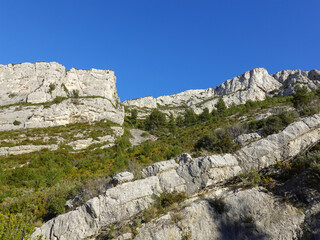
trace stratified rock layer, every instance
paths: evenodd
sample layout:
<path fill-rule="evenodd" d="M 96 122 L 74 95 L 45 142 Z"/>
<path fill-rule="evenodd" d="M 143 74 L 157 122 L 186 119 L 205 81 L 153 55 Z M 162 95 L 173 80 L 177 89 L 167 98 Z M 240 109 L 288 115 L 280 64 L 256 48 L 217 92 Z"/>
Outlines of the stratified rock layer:
<path fill-rule="evenodd" d="M 83 121 L 95 121 L 103 119 L 107 119 L 117 123 L 122 124 L 124 117 L 124 109 L 120 106 L 120 102 L 116 88 L 116 78 L 113 70 L 100 70 L 96 69 L 86 70 L 78 70 L 73 68 L 67 72 L 64 66 L 54 62 L 51 63 L 39 62 L 37 63 L 26 63 L 18 64 L 0 65 L 0 130 L 7 130 L 23 128 L 30 128 L 54 126 Z"/>
<path fill-rule="evenodd" d="M 213 191 L 204 195 L 200 198 L 195 199 L 181 211 L 177 213 L 172 212 L 141 227 L 138 234 L 134 239 L 138 240 L 151 239 L 155 240 L 172 239 L 212 240 L 229 239 L 297 239 L 300 227 L 304 220 L 304 214 L 296 208 L 289 205 L 275 197 L 265 192 L 265 189 L 254 188 L 249 190 L 235 191 L 226 190 L 222 191 Z M 222 201 L 225 209 L 217 211 L 213 201 Z M 177 220 L 177 216 L 183 219 Z"/>
<path fill-rule="evenodd" d="M 197 194 L 204 189 L 208 189 L 247 170 L 254 169 L 258 170 L 276 163 L 278 161 L 284 161 L 293 157 L 317 143 L 320 139 L 320 113 L 291 124 L 281 132 L 249 144 L 233 154 L 214 155 L 192 159 L 189 154 L 182 154 L 178 159 L 155 163 L 141 171 L 144 179 L 124 183 L 107 190 L 105 194 L 94 198 L 75 210 L 57 217 L 46 223 L 34 233 L 33 237 L 42 234 L 49 239 L 82 239 L 96 236 L 100 229 L 129 219 L 149 206 L 154 200 L 151 195 L 166 192 L 181 191 L 191 195 Z M 228 224 L 238 223 L 248 212 L 256 221 L 258 232 L 250 233 L 244 232 L 244 237 L 262 236 L 271 239 L 279 234 L 280 239 L 294 239 L 305 216 L 295 208 L 279 202 L 274 197 L 255 189 L 239 193 L 226 193 L 228 197 L 227 204 L 231 210 L 225 217 L 211 213 L 212 209 L 207 202 L 195 202 L 183 216 L 187 228 L 183 230 L 176 225 L 172 226 L 165 224 L 147 225 L 139 232 L 138 239 L 171 239 L 167 236 L 184 236 L 189 226 L 194 234 L 192 239 L 205 239 L 216 228 L 220 228 L 211 239 L 221 239 L 219 233 L 228 231 Z M 277 216 L 279 211 L 286 214 L 284 218 Z M 236 230 L 230 232 L 231 237 L 237 234 Z M 206 230 L 207 226 L 212 227 L 213 230 Z M 217 220 L 205 220 L 210 217 Z M 197 220 L 202 215 L 203 219 Z"/>

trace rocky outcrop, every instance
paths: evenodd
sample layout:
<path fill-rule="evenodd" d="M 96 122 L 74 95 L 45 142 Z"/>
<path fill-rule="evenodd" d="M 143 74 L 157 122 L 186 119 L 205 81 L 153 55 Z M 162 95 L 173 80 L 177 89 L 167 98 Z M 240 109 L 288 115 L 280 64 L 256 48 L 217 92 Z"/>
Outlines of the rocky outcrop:
<path fill-rule="evenodd" d="M 0 65 L 0 130 L 7 130 L 23 128 L 29 128 L 53 126 L 61 125 L 81 121 L 94 121 L 102 119 L 107 119 L 117 123 L 122 124 L 124 116 L 124 110 L 120 105 L 120 101 L 116 89 L 116 78 L 113 70 L 100 70 L 96 69 L 86 70 L 73 69 L 66 71 L 64 66 L 54 62 L 51 63 L 40 62 L 36 63 L 29 63 Z"/>
<path fill-rule="evenodd" d="M 113 126 L 109 128 L 112 130 L 113 134 L 106 135 L 101 137 L 97 137 L 96 139 L 90 138 L 76 140 L 66 144 L 73 148 L 73 150 L 82 150 L 88 147 L 93 144 L 97 144 L 108 143 L 100 148 L 107 148 L 113 146 L 117 138 L 123 135 L 124 131 L 122 127 Z M 59 146 L 57 145 L 62 143 L 66 143 L 66 140 L 58 136 L 57 144 L 37 145 L 30 144 L 26 145 L 18 145 L 22 142 L 15 141 L 11 142 L 18 146 L 6 147 L 0 147 L 0 156 L 16 155 L 33 152 L 39 151 L 43 149 L 53 150 L 57 150 Z M 32 140 L 32 138 L 24 138 L 22 134 L 22 140 Z M 49 141 L 50 137 L 43 137 L 43 139 L 47 138 Z M 35 140 L 37 140 L 42 137 L 36 137 Z"/>
<path fill-rule="evenodd" d="M 58 146 L 54 144 L 50 145 L 25 145 L 10 147 L 0 147 L 0 156 L 11 155 L 16 155 L 33 152 L 43 150 L 41 149 L 57 150 L 58 148 Z"/>
<path fill-rule="evenodd" d="M 110 145 L 108 146 L 113 146 L 113 145 L 117 138 L 123 135 L 124 133 L 124 129 L 121 127 L 110 127 L 112 130 L 114 134 L 101 137 L 97 137 L 97 139 L 90 138 L 73 141 L 67 144 L 70 146 L 75 150 L 80 150 L 84 149 L 93 144 L 97 144 L 107 142 L 109 142 Z"/>
<path fill-rule="evenodd" d="M 294 93 L 294 89 L 295 85 L 299 84 L 307 87 L 310 89 L 315 89 L 319 86 L 320 82 L 320 71 L 318 70 L 305 71 L 297 70 L 286 70 L 273 74 L 273 77 L 283 84 L 279 90 L 279 93 L 283 95 L 288 95 Z"/>
<path fill-rule="evenodd" d="M 184 154 L 177 158 L 172 160 L 156 163 L 142 170 L 143 179 L 123 183 L 107 190 L 104 194 L 94 198 L 75 210 L 59 216 L 49 221 L 36 231 L 33 236 L 42 234 L 49 239 L 82 239 L 96 236 L 101 228 L 117 223 L 128 220 L 136 214 L 147 208 L 154 200 L 152 196 L 165 192 L 181 191 L 191 195 L 196 195 L 204 189 L 209 189 L 222 182 L 243 172 L 253 169 L 259 170 L 280 161 L 286 161 L 312 146 L 320 140 L 320 113 L 293 123 L 281 132 L 249 144 L 233 154 L 213 155 L 193 159 L 189 154 Z M 232 237 L 243 228 L 241 221 L 244 221 L 245 213 L 249 213 L 251 217 L 246 219 L 254 219 L 256 231 L 247 233 L 248 229 L 243 230 L 243 236 L 261 236 L 261 238 L 274 239 L 273 236 L 284 236 L 280 239 L 294 238 L 303 221 L 304 215 L 294 208 L 280 202 L 262 191 L 255 189 L 237 193 L 230 192 L 226 193 L 227 205 L 230 211 L 223 216 L 212 212 L 212 207 L 208 201 L 195 202 L 183 215 L 185 226 L 190 226 L 191 232 L 201 235 L 193 235 L 193 239 L 203 239 L 214 230 L 207 229 L 200 234 L 198 229 L 202 229 L 209 225 L 214 229 L 217 229 L 213 239 L 219 239 L 219 233 L 230 233 Z M 180 236 L 184 233 L 178 226 L 174 227 L 158 223 L 140 231 L 136 239 L 166 239 L 167 234 L 171 233 L 175 236 Z M 282 218 L 276 214 L 280 211 L 284 211 L 286 217 Z M 203 216 L 202 220 L 198 219 L 199 212 Z M 288 227 L 285 231 L 279 224 Z M 267 203 L 267 207 L 262 206 Z"/>
<path fill-rule="evenodd" d="M 151 222 L 144 225 L 138 229 L 138 234 L 134 239 L 138 240 L 149 239 L 155 239 L 159 240 L 166 239 L 186 239 L 203 240 L 210 239 L 214 240 L 227 239 L 297 239 L 302 224 L 304 220 L 304 215 L 300 210 L 285 203 L 262 188 L 255 188 L 251 189 L 234 191 L 226 189 L 215 191 L 211 191 L 199 198 L 192 199 L 190 203 L 179 212 L 171 212 Z M 224 205 L 217 210 L 217 202 Z"/>
<path fill-rule="evenodd" d="M 204 108 L 208 108 L 210 112 L 215 109 L 215 105 L 218 101 L 222 97 L 228 107 L 233 104 L 245 104 L 248 100 L 257 101 L 264 100 L 270 92 L 276 92 L 281 95 L 293 94 L 295 84 L 303 84 L 307 86 L 311 89 L 314 89 L 318 87 L 320 83 L 320 72 L 317 70 L 306 71 L 294 70 L 296 71 L 287 70 L 276 73 L 270 76 L 265 68 L 256 68 L 232 79 L 227 80 L 218 87 L 200 90 L 189 90 L 177 94 L 157 97 L 158 98 L 146 97 L 124 101 L 122 104 L 130 109 L 135 108 L 139 108 L 139 117 L 143 117 L 153 109 L 158 107 L 161 110 L 166 113 L 177 113 L 181 112 L 186 108 L 191 108 L 197 113 L 201 113 Z"/>

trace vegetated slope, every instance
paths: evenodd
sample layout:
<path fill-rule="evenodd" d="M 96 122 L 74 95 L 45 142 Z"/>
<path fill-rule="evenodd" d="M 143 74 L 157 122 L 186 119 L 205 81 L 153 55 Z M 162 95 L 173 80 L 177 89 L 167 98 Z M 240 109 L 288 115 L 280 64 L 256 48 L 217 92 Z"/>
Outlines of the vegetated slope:
<path fill-rule="evenodd" d="M 307 93 L 297 89 L 297 94 L 293 97 L 280 97 L 270 98 L 261 102 L 254 102 L 227 109 L 221 112 L 216 111 L 210 114 L 205 119 L 203 115 L 188 119 L 189 115 L 184 116 L 182 125 L 173 127 L 175 123 L 171 122 L 159 123 L 160 119 L 167 121 L 157 113 L 155 118 L 151 116 L 142 122 L 136 119 L 129 118 L 125 121 L 130 124 L 149 127 L 154 125 L 149 121 L 156 121 L 160 127 L 152 128 L 151 132 L 161 137 L 154 143 L 147 142 L 139 146 L 127 149 L 127 152 L 122 155 L 123 159 L 130 160 L 122 166 L 128 169 L 134 165 L 146 165 L 151 162 L 166 158 L 171 158 L 180 153 L 186 151 L 193 152 L 194 156 L 214 153 L 234 152 L 241 147 L 237 143 L 232 143 L 232 138 L 239 138 L 239 133 L 243 136 L 247 135 L 249 139 L 244 145 L 249 144 L 236 153 L 244 162 L 237 160 L 227 162 L 228 158 L 222 159 L 213 165 L 215 171 L 209 172 L 211 177 L 205 175 L 207 170 L 190 170 L 197 166 L 205 167 L 204 158 L 186 161 L 190 163 L 190 169 L 186 168 L 186 173 L 201 174 L 196 181 L 189 178 L 186 189 L 183 182 L 177 181 L 177 188 L 172 185 L 177 180 L 174 173 L 169 169 L 174 169 L 177 165 L 167 168 L 163 165 L 151 168 L 160 173 L 165 171 L 162 176 L 157 176 L 160 180 L 160 189 L 152 185 L 154 182 L 149 179 L 150 188 L 159 190 L 158 194 L 165 189 L 166 183 L 169 190 L 191 189 L 186 193 L 197 192 L 195 186 L 202 188 L 217 184 L 223 179 L 234 176 L 240 172 L 237 163 L 245 171 L 252 168 L 258 170 L 276 163 L 278 157 L 284 157 L 283 153 L 271 147 L 275 142 L 282 144 L 289 155 L 284 160 L 290 158 L 319 140 L 315 133 L 320 131 L 316 128 L 312 134 L 309 129 L 304 127 L 304 123 L 297 123 L 287 130 L 285 135 L 282 134 L 268 137 L 273 143 L 268 143 L 263 139 L 250 147 L 250 132 L 254 132 L 263 137 L 280 131 L 301 116 L 311 115 L 320 110 L 315 103 L 319 103 L 319 92 Z M 121 198 L 121 206 L 117 207 L 113 205 L 111 215 L 103 216 L 101 207 L 99 211 L 94 206 L 108 206 L 103 203 L 98 203 L 93 199 L 80 209 L 56 220 L 48 222 L 43 228 L 44 234 L 54 230 L 57 237 L 64 232 L 68 238 L 79 238 L 96 234 L 101 227 L 107 227 L 115 218 L 118 223 L 115 228 L 125 225 L 119 223 L 131 216 L 126 214 L 138 214 L 141 209 L 149 205 L 153 194 L 142 184 L 145 182 L 137 182 L 137 186 L 132 188 L 127 185 L 120 185 L 120 189 L 116 188 L 110 188 L 111 199 L 115 194 Z M 77 219 L 84 214 L 86 221 L 90 222 L 85 209 L 91 209 L 94 214 L 90 214 L 93 222 L 88 229 L 80 221 L 82 228 L 78 231 L 79 227 L 75 225 L 68 225 L 69 219 Z M 298 215 L 297 223 L 303 223 L 303 217 L 295 208 L 290 212 Z M 135 187 L 139 193 L 136 199 L 145 199 L 137 203 L 132 192 Z M 296 108 L 291 107 L 303 95 L 307 100 L 299 104 L 295 104 Z M 288 141 L 287 136 L 292 140 L 292 145 L 289 151 L 287 142 L 281 141 Z M 312 122 L 317 123 L 313 118 L 307 121 L 312 130 Z M 61 225 L 75 230 L 65 232 Z M 259 198 L 262 193 L 256 189 L 254 193 Z M 133 200 L 126 195 L 128 191 L 132 193 Z M 189 229 L 186 229 L 178 234 L 187 234 Z M 300 230 L 297 225 L 292 225 L 292 229 Z M 264 196 L 277 203 L 272 196 Z M 134 171 L 137 179 L 140 175 L 138 171 Z M 243 119 L 243 123 L 239 125 L 238 118 Z M 120 194 L 125 194 L 127 199 L 122 198 Z M 196 121 L 190 125 L 189 119 Z M 271 217 L 275 217 L 277 212 L 273 212 Z M 273 226 L 277 226 L 280 222 L 275 222 Z M 186 139 L 193 132 L 194 136 Z M 102 222 L 97 222 L 97 215 Z M 184 168 L 183 160 L 180 166 Z M 221 126 L 227 127 L 222 131 Z M 280 110 L 281 114 L 274 114 Z M 305 137 L 302 132 L 308 133 Z M 218 126 L 220 130 L 214 131 Z M 129 204 L 126 208 L 124 202 Z M 225 126 L 228 121 L 230 126 Z M 305 143 L 310 140 L 310 145 Z M 141 221 L 146 221 L 144 216 Z M 283 205 L 279 209 L 287 207 Z M 155 214 L 151 218 L 159 216 Z M 206 179 L 211 181 L 205 183 Z M 149 195 L 147 199 L 146 190 Z M 203 138 L 208 139 L 203 142 Z M 275 206 L 270 204 L 270 208 Z M 286 230 L 284 234 L 289 234 Z"/>
<path fill-rule="evenodd" d="M 320 115 L 316 114 L 292 123 L 279 133 L 270 135 L 265 138 L 252 143 L 231 154 L 216 155 L 194 158 L 187 154 L 183 154 L 175 160 L 155 163 L 141 171 L 142 179 L 133 181 L 133 175 L 122 173 L 123 178 L 116 177 L 116 186 L 107 190 L 104 194 L 90 200 L 75 210 L 60 216 L 42 226 L 34 235 L 41 234 L 49 238 L 57 237 L 59 239 L 83 239 L 89 237 L 97 237 L 103 228 L 113 232 L 112 225 L 119 227 L 136 215 L 141 213 L 140 220 L 146 223 L 169 210 L 171 205 L 186 198 L 185 194 L 192 195 L 201 193 L 202 190 L 210 191 L 202 196 L 212 199 L 212 208 L 203 209 L 205 214 L 216 205 L 219 215 L 225 211 L 220 200 L 215 201 L 212 197 L 210 189 L 241 173 L 240 177 L 244 182 L 244 187 L 258 184 L 260 177 L 255 171 L 261 170 L 276 164 L 281 164 L 316 144 L 320 138 Z M 263 193 L 261 188 L 253 191 L 242 192 L 235 195 L 233 201 L 228 203 L 234 210 L 230 212 L 241 214 L 250 219 L 250 223 L 255 223 L 253 218 L 260 215 L 255 212 L 265 213 L 265 219 L 258 219 L 257 224 L 261 225 L 267 222 L 273 223 L 263 227 L 257 227 L 259 235 L 273 239 L 277 236 L 284 238 L 294 238 L 300 235 L 301 226 L 306 215 L 294 207 L 280 202 L 271 194 Z M 129 231 L 132 237 L 143 235 L 140 239 L 151 235 L 154 239 L 158 234 L 149 228 L 145 229 L 146 226 L 137 226 L 142 228 L 135 232 L 130 228 L 122 231 Z M 165 240 L 172 234 L 173 224 L 157 223 L 161 226 L 159 230 Z M 188 227 L 197 229 L 200 223 L 200 229 L 213 226 L 218 223 L 214 221 L 204 223 L 200 222 L 190 222 Z M 237 235 L 237 228 L 233 229 L 233 225 L 228 227 L 235 232 L 231 233 L 225 229 L 221 234 L 226 238 L 228 234 Z M 209 228 L 206 233 L 214 232 L 213 239 L 220 239 L 219 231 Z M 196 230 L 193 239 L 204 239 L 202 231 Z M 255 211 L 251 215 L 245 216 L 245 210 Z M 287 216 L 283 219 L 279 214 L 282 209 Z M 178 239 L 184 232 L 179 230 L 175 235 Z M 243 219 L 234 218 L 230 215 L 229 220 L 239 221 Z M 287 223 L 286 228 L 277 225 L 281 223 Z M 255 237 L 256 231 L 247 233 Z M 247 236 L 246 230 L 251 230 L 244 227 L 244 236 Z M 185 218 L 181 217 L 176 219 L 177 223 Z M 252 199 L 247 201 L 242 206 L 241 202 L 247 199 Z M 268 201 L 270 205 L 264 206 L 264 201 Z M 152 196 L 160 194 L 160 199 Z M 197 210 L 195 208 L 192 214 L 196 214 Z M 144 236 L 142 229 L 147 230 Z M 259 206 L 252 206 L 257 202 Z M 226 194 L 232 195 L 231 191 Z M 314 159 L 319 158 L 318 154 Z M 316 165 L 320 160 L 316 160 Z"/>
<path fill-rule="evenodd" d="M 103 193 L 112 186 L 111 176 L 118 172 L 126 170 L 133 172 L 136 179 L 141 178 L 140 169 L 155 162 L 173 158 L 184 152 L 190 152 L 193 156 L 210 155 L 216 153 L 234 152 L 241 148 L 241 144 L 245 145 L 259 138 L 264 137 L 282 130 L 289 124 L 301 117 L 309 116 L 319 112 L 319 91 L 309 93 L 303 88 L 297 88 L 297 93 L 294 97 L 290 96 L 276 96 L 259 102 L 249 101 L 245 104 L 226 108 L 224 101 L 218 101 L 217 110 L 210 111 L 205 109 L 199 116 L 189 109 L 178 117 L 164 115 L 159 111 L 154 111 L 144 120 L 137 119 L 137 115 L 132 110 L 123 125 L 124 134 L 116 140 L 115 145 L 108 148 L 101 148 L 111 142 L 100 142 L 99 138 L 112 133 L 112 123 L 106 122 L 79 123 L 62 127 L 9 131 L 5 133 L 7 137 L 2 138 L 3 147 L 9 147 L 11 138 L 15 138 L 11 143 L 23 145 L 18 136 L 25 135 L 27 144 L 36 145 L 38 140 L 34 138 L 40 135 L 49 137 L 49 142 L 58 146 L 57 150 L 53 151 L 46 150 L 14 156 L 0 156 L 1 190 L 0 189 L 1 218 L 6 233 L 12 232 L 10 221 L 14 222 L 13 226 L 18 230 L 25 229 L 30 230 L 33 225 L 40 226 L 43 222 L 53 218 L 82 204 L 93 197 Z M 145 142 L 138 146 L 131 147 L 129 129 L 138 127 L 159 137 L 155 142 Z M 89 139 L 97 140 L 83 149 L 76 149 L 67 143 Z M 65 205 L 67 199 L 72 199 L 71 204 Z M 64 141 L 54 143 L 60 136 Z M 16 227 L 18 223 L 23 223 L 20 227 Z"/>

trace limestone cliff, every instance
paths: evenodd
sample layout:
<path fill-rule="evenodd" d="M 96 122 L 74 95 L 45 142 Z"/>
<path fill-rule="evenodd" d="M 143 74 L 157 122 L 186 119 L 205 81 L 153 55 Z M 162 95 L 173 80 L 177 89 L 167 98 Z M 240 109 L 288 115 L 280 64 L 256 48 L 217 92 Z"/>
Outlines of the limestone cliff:
<path fill-rule="evenodd" d="M 122 124 L 124 115 L 124 109 L 120 106 L 120 102 L 116 88 L 116 76 L 112 70 L 100 70 L 96 69 L 86 70 L 80 70 L 73 68 L 67 71 L 64 66 L 54 62 L 49 63 L 43 62 L 29 63 L 0 65 L 0 130 L 6 130 L 24 128 L 46 127 L 72 123 L 79 121 L 91 121 L 107 119 L 117 123 Z M 16 125 L 12 123 L 16 121 Z"/>
<path fill-rule="evenodd" d="M 299 84 L 305 85 L 311 89 L 315 89 L 320 83 L 320 72 L 317 70 L 306 71 L 296 70 L 286 70 L 270 75 L 265 68 L 255 68 L 254 70 L 248 71 L 241 75 L 223 82 L 220 86 L 214 88 L 191 90 L 186 91 L 176 94 L 153 98 L 152 96 L 124 101 L 122 104 L 130 109 L 138 107 L 140 116 L 144 116 L 143 112 L 147 113 L 151 111 L 151 109 L 159 107 L 162 111 L 175 113 L 183 111 L 186 107 L 191 108 L 197 113 L 201 113 L 203 109 L 207 107 L 211 111 L 215 109 L 215 105 L 220 97 L 222 97 L 228 107 L 233 103 L 237 105 L 246 103 L 248 100 L 257 101 L 264 100 L 271 92 L 275 92 L 280 95 L 285 95 L 292 94 L 294 90 L 294 85 Z"/>

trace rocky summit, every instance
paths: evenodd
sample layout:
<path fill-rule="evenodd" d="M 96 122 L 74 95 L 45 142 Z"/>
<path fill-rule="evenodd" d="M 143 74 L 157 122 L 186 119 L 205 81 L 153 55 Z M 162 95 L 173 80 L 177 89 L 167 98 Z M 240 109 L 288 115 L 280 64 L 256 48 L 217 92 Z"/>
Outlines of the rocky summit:
<path fill-rule="evenodd" d="M 147 97 L 120 102 L 117 92 L 115 73 L 111 70 L 79 70 L 73 68 L 67 71 L 59 63 L 29 63 L 0 65 L 0 239 L 97 240 L 107 239 L 122 240 L 144 239 L 165 240 L 169 239 L 188 240 L 226 239 L 320 239 L 320 71 L 285 70 L 271 75 L 263 68 L 257 68 L 224 82 L 219 87 L 200 90 L 189 90 L 177 94 L 157 97 Z"/>
<path fill-rule="evenodd" d="M 253 101 L 260 101 L 275 94 L 282 95 L 288 95 L 294 93 L 294 85 L 301 84 L 306 86 L 310 89 L 316 89 L 320 82 L 320 71 L 318 70 L 305 71 L 297 70 L 286 70 L 270 75 L 265 68 L 256 68 L 241 75 L 223 82 L 220 86 L 214 88 L 191 90 L 185 91 L 177 94 L 162 96 L 155 98 L 151 96 L 147 97 L 124 101 L 122 104 L 129 109 L 139 109 L 140 116 L 143 117 L 155 108 L 158 108 L 164 112 L 171 113 L 183 112 L 186 107 L 193 109 L 197 113 L 201 113 L 205 107 L 212 111 L 220 98 L 224 100 L 227 106 L 243 104 L 250 100 Z"/>

